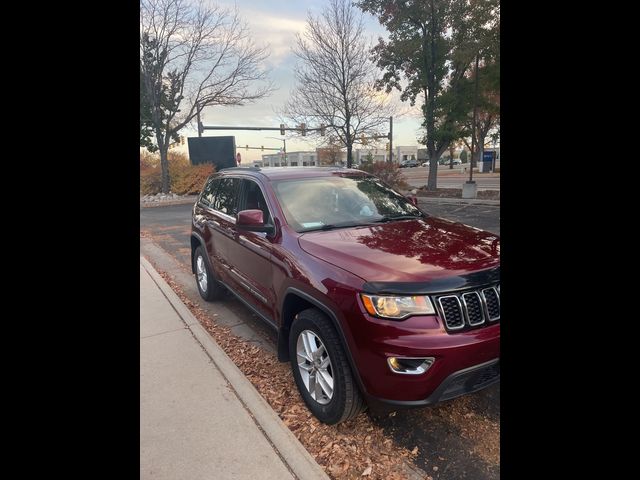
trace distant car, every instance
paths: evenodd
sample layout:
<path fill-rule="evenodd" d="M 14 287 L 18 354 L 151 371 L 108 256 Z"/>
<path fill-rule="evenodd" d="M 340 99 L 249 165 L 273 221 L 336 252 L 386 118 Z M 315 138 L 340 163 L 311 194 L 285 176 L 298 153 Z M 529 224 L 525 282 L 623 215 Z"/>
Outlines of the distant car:
<path fill-rule="evenodd" d="M 419 165 L 417 161 L 415 160 L 405 160 L 401 162 L 400 161 L 399 167 L 401 168 L 405 168 L 416 167 Z"/>
<path fill-rule="evenodd" d="M 449 165 L 450 163 L 450 159 L 448 158 L 444 158 L 446 159 L 440 159 L 439 162 L 442 165 Z M 459 165 L 462 163 L 460 159 L 453 159 L 453 165 Z"/>

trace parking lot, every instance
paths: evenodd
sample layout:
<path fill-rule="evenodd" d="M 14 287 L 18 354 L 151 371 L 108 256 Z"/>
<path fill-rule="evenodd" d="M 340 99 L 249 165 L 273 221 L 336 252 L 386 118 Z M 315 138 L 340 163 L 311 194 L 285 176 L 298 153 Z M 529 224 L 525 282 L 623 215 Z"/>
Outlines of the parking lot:
<path fill-rule="evenodd" d="M 414 463 L 434 479 L 497 479 L 500 475 L 499 459 L 500 455 L 499 437 L 500 425 L 500 385 L 497 384 L 482 391 L 444 403 L 435 407 L 398 411 L 395 415 L 369 421 L 384 428 L 386 434 L 397 444 L 411 450 L 418 448 Z M 190 250 L 189 246 L 191 205 L 176 205 L 164 207 L 140 209 L 140 228 L 147 238 L 141 239 L 141 251 L 161 268 L 166 270 L 182 288 L 192 302 L 203 307 L 213 318 L 218 316 L 220 306 L 203 302 L 198 294 L 190 270 Z M 452 201 L 429 201 L 419 204 L 427 213 L 461 222 L 500 234 L 500 205 L 468 204 Z M 271 351 L 275 350 L 275 336 L 272 330 L 265 325 L 243 305 L 229 295 L 218 303 L 242 319 L 244 327 L 238 328 L 236 333 Z"/>

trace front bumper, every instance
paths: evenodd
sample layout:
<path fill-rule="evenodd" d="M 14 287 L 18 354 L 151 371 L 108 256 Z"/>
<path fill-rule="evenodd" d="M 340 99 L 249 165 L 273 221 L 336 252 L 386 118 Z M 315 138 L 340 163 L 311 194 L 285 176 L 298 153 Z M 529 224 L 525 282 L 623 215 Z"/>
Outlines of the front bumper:
<path fill-rule="evenodd" d="M 350 346 L 355 366 L 359 374 L 362 390 L 366 396 L 400 404 L 427 405 L 483 388 L 482 381 L 477 387 L 472 379 L 461 380 L 463 372 L 471 375 L 480 366 L 498 361 L 500 357 L 500 322 L 482 326 L 455 333 L 446 332 L 438 315 L 411 317 L 402 321 L 386 320 L 372 317 L 363 312 L 362 316 L 351 318 L 351 325 L 358 323 L 361 328 Z M 414 375 L 404 375 L 392 372 L 387 361 L 389 357 L 435 358 L 434 363 L 425 373 Z M 453 381 L 455 377 L 464 384 L 455 388 Z"/>
<path fill-rule="evenodd" d="M 488 387 L 500 381 L 500 358 L 460 370 L 451 374 L 426 399 L 411 401 L 406 401 L 383 399 L 369 396 L 367 400 L 370 405 L 374 410 L 378 410 L 382 407 L 418 407 L 431 405 L 458 397 L 466 394 L 475 392 Z"/>

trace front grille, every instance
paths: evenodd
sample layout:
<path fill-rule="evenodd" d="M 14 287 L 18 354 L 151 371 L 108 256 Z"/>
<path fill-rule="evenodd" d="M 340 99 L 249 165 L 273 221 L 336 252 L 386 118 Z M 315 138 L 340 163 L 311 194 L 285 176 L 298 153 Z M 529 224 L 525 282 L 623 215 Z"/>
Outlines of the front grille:
<path fill-rule="evenodd" d="M 471 369 L 465 372 L 454 374 L 443 382 L 442 392 L 439 396 L 438 401 L 450 400 L 461 395 L 477 391 L 490 385 L 496 382 L 500 379 L 500 363 L 499 362 L 491 362 L 490 364 Z"/>
<path fill-rule="evenodd" d="M 452 330 L 460 329 L 464 327 L 464 320 L 460 299 L 455 295 L 448 296 L 440 297 L 438 300 L 444 315 L 444 318 L 448 328 Z"/>
<path fill-rule="evenodd" d="M 486 367 L 486 368 L 481 371 L 479 375 L 475 378 L 473 382 L 472 387 L 474 389 L 481 387 L 488 382 L 491 381 L 500 376 L 500 363 L 496 363 Z"/>
<path fill-rule="evenodd" d="M 477 327 L 488 322 L 494 322 L 500 319 L 500 294 L 498 289 L 494 287 L 490 287 L 471 291 L 458 294 L 450 294 L 437 297 L 437 302 L 440 307 L 440 312 L 448 330 L 460 330 L 466 327 Z"/>
<path fill-rule="evenodd" d="M 466 308 L 467 320 L 469 325 L 474 326 L 484 323 L 484 314 L 483 307 L 481 303 L 480 296 L 477 292 L 473 292 L 469 293 L 462 294 L 463 303 Z"/>
<path fill-rule="evenodd" d="M 499 295 L 496 289 L 492 287 L 492 288 L 483 289 L 482 293 L 486 304 L 487 309 L 488 317 L 490 321 L 497 321 L 500 317 L 500 304 Z"/>

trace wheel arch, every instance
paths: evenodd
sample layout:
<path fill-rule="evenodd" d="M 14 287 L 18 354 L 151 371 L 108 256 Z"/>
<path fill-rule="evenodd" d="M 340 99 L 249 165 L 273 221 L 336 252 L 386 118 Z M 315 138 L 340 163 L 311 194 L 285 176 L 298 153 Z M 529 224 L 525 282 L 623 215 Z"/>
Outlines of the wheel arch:
<path fill-rule="evenodd" d="M 192 232 L 190 237 L 191 253 L 191 270 L 194 275 L 195 273 L 195 251 L 199 245 L 206 249 L 204 240 L 198 233 Z"/>
<path fill-rule="evenodd" d="M 294 287 L 289 287 L 285 292 L 281 310 L 281 323 L 278 332 L 278 343 L 277 348 L 278 360 L 284 362 L 289 361 L 289 354 L 288 345 L 290 328 L 298 313 L 309 308 L 317 308 L 327 316 L 336 330 L 344 351 L 345 351 L 351 370 L 360 388 L 361 392 L 366 392 L 358 370 L 354 361 L 340 321 L 332 309 L 314 297 Z"/>

